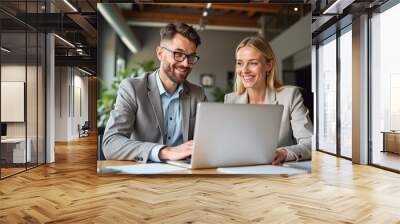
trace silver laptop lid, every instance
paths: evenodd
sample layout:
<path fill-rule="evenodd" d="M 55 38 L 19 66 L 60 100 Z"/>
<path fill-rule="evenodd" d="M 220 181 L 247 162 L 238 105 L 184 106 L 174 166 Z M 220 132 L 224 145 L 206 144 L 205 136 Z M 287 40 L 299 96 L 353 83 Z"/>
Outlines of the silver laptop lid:
<path fill-rule="evenodd" d="M 191 163 L 191 168 L 204 168 L 264 164 L 268 164 L 272 162 L 274 154 L 278 141 L 283 109 L 283 105 L 261 105 L 239 104 L 205 103 L 198 103 L 194 136 L 193 153 Z"/>

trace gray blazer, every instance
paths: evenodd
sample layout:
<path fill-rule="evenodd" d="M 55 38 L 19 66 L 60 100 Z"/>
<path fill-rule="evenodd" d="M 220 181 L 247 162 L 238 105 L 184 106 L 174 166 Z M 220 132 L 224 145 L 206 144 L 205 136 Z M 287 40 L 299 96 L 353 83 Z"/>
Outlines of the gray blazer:
<path fill-rule="evenodd" d="M 304 160 L 311 159 L 311 144 L 313 132 L 313 125 L 308 115 L 310 113 L 303 103 L 303 98 L 299 89 L 293 86 L 285 86 L 281 91 L 277 92 L 268 90 L 264 101 L 265 104 L 280 104 L 284 106 L 279 137 L 278 146 L 286 148 L 289 152 L 287 160 L 293 159 L 300 160 Z M 239 95 L 232 93 L 225 95 L 225 103 L 248 104 L 248 94 L 246 90 L 243 94 Z"/>
<path fill-rule="evenodd" d="M 156 81 L 156 71 L 150 74 L 146 74 L 142 77 L 138 78 L 127 78 L 120 83 L 118 94 L 114 110 L 110 112 L 110 117 L 106 126 L 103 141 L 103 151 L 106 158 L 116 160 L 133 160 L 141 162 L 147 162 L 152 148 L 157 145 L 163 144 L 164 140 L 164 130 L 163 113 L 160 96 Z M 185 142 L 193 138 L 195 122 L 196 108 L 198 102 L 207 100 L 202 88 L 185 81 L 183 84 L 183 91 L 180 100 L 182 111 L 182 120 L 183 140 Z"/>

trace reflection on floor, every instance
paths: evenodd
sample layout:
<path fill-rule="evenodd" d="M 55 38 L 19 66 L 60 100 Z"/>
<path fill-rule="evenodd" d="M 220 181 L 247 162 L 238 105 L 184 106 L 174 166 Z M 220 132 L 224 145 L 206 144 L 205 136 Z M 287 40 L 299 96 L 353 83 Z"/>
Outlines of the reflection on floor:
<path fill-rule="evenodd" d="M 1 168 L 1 178 L 2 178 L 15 174 L 20 172 L 25 171 L 25 167 L 21 168 L 23 167 L 19 167 L 15 168 Z"/>
<path fill-rule="evenodd" d="M 375 151 L 373 155 L 373 164 L 374 164 L 386 167 L 400 171 L 400 155 L 398 154 L 393 153 L 389 152 L 385 152 Z"/>
<path fill-rule="evenodd" d="M 38 165 L 35 163 L 27 163 L 26 165 L 24 164 L 4 164 L 5 163 L 1 164 L 1 168 L 2 167 L 0 171 L 1 172 L 1 176 L 0 177 L 3 178 L 19 173 L 32 168 L 36 167 Z"/>

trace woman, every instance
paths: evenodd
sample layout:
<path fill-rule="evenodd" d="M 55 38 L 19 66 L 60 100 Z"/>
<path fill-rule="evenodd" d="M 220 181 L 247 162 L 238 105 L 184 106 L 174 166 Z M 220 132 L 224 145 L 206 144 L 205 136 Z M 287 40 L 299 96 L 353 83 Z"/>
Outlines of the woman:
<path fill-rule="evenodd" d="M 247 37 L 241 41 L 236 50 L 236 78 L 234 92 L 229 94 L 225 95 L 225 103 L 252 104 L 282 104 L 284 107 L 282 118 L 278 144 L 272 164 L 277 165 L 286 161 L 301 160 L 306 160 L 311 159 L 311 139 L 313 130 L 313 126 L 308 116 L 309 110 L 304 106 L 302 95 L 297 87 L 289 86 L 283 86 L 277 79 L 277 65 L 275 56 L 269 44 L 263 39 L 259 37 Z"/>

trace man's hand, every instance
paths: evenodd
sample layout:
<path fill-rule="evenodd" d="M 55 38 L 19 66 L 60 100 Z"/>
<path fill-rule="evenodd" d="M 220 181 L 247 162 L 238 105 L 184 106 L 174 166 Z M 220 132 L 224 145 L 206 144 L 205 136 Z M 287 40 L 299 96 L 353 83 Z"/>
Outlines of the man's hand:
<path fill-rule="evenodd" d="M 160 150 L 159 155 L 159 159 L 162 160 L 181 160 L 191 155 L 192 153 L 192 148 L 193 142 L 191 139 L 190 141 L 174 147 L 167 147 Z"/>
<path fill-rule="evenodd" d="M 287 156 L 288 152 L 285 148 L 280 148 L 276 149 L 274 158 L 272 162 L 272 165 L 281 165 L 285 160 Z"/>

